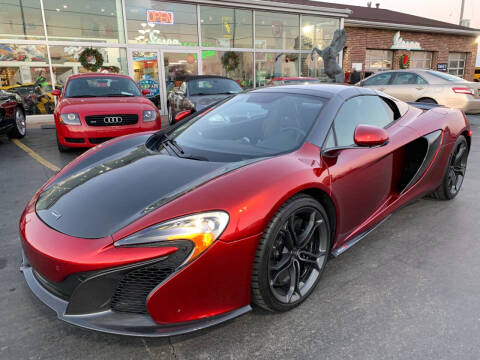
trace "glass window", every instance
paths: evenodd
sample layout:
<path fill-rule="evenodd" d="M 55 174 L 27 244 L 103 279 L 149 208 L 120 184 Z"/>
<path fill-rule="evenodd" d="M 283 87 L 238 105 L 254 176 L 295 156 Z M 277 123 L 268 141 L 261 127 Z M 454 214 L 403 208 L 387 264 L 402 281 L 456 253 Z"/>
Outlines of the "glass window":
<path fill-rule="evenodd" d="M 220 105 L 204 115 L 200 115 L 173 131 L 171 135 L 186 152 L 195 156 L 204 157 L 211 161 L 236 161 L 244 159 L 274 155 L 294 150 L 302 144 L 318 116 L 324 104 L 323 99 L 311 96 L 286 94 L 282 93 L 252 93 L 240 94 Z"/>
<path fill-rule="evenodd" d="M 0 24 L 0 37 L 5 39 L 9 38 L 35 40 L 36 39 L 45 39 L 42 17 L 41 13 L 40 0 L 3 0 L 0 4 L 1 11 Z"/>
<path fill-rule="evenodd" d="M 80 53 L 86 48 L 75 46 L 50 46 L 50 53 L 57 87 L 62 87 L 69 76 L 75 74 L 88 72 L 79 62 Z M 101 71 L 107 71 L 113 73 L 118 73 L 127 74 L 128 72 L 126 57 L 126 50 L 122 48 L 97 48 L 104 59 Z"/>
<path fill-rule="evenodd" d="M 459 53 L 451 52 L 450 54 L 449 52 L 448 65 L 448 72 L 449 74 L 457 76 L 463 78 L 466 60 L 466 53 Z"/>
<path fill-rule="evenodd" d="M 258 49 L 299 49 L 299 15 L 288 14 L 257 11 L 255 15 L 255 26 L 256 32 L 255 47 Z"/>
<path fill-rule="evenodd" d="M 54 99 L 50 92 L 52 90 L 50 73 L 48 63 L 45 45 L 24 45 L 0 44 L 0 89 L 10 92 L 17 93 L 22 99 L 27 115 L 52 113 L 54 108 Z"/>
<path fill-rule="evenodd" d="M 152 0 L 125 0 L 128 37 L 128 43 L 134 43 L 155 44 L 177 46 L 198 46 L 197 18 L 196 5 Z"/>
<path fill-rule="evenodd" d="M 139 97 L 141 94 L 136 84 L 131 79 L 123 77 L 105 76 L 98 76 L 92 77 L 74 78 L 68 81 L 64 96 L 68 98 L 83 97 Z"/>
<path fill-rule="evenodd" d="M 197 53 L 166 53 L 165 51 L 164 55 L 165 75 L 167 93 L 171 91 L 175 87 L 179 87 L 184 79 L 188 76 L 197 75 L 198 73 L 198 68 Z"/>
<path fill-rule="evenodd" d="M 242 48 L 253 48 L 253 35 L 252 14 L 251 10 L 232 9 L 220 7 L 202 6 L 200 8 L 202 40 L 202 46 L 209 47 Z"/>
<path fill-rule="evenodd" d="M 392 85 L 396 85 L 415 84 L 427 84 L 427 82 L 422 78 L 416 74 L 415 73 L 403 72 L 399 72 L 394 74 L 395 75 L 392 82 Z"/>
<path fill-rule="evenodd" d="M 433 54 L 432 52 L 422 51 L 411 51 L 410 67 L 416 69 L 431 69 L 432 67 L 432 62 Z"/>
<path fill-rule="evenodd" d="M 389 50 L 376 50 L 366 49 L 366 54 L 365 71 L 373 71 L 388 70 L 392 69 L 393 51 Z"/>
<path fill-rule="evenodd" d="M 301 76 L 306 77 L 311 77 L 319 79 L 322 82 L 332 82 L 333 80 L 329 78 L 325 72 L 323 58 L 319 56 L 314 56 L 313 60 L 310 55 L 310 54 L 301 54 Z"/>
<path fill-rule="evenodd" d="M 223 52 L 211 50 L 202 51 L 202 60 L 203 74 L 218 75 L 228 77 L 234 80 L 244 88 L 253 88 L 253 53 L 239 52 L 231 52 L 233 51 Z"/>
<path fill-rule="evenodd" d="M 392 77 L 392 73 L 381 73 L 372 76 L 364 80 L 363 83 L 364 86 L 388 85 Z"/>
<path fill-rule="evenodd" d="M 428 71 L 428 74 L 432 75 L 447 81 L 452 82 L 465 82 L 467 81 L 459 77 L 445 73 L 436 71 Z"/>
<path fill-rule="evenodd" d="M 339 20 L 334 18 L 327 18 L 315 16 L 311 16 L 303 15 L 301 27 L 302 35 L 302 49 L 309 50 L 315 47 L 322 49 L 330 45 L 335 31 L 339 28 Z"/>
<path fill-rule="evenodd" d="M 146 89 L 151 92 L 145 96 L 148 98 L 159 108 L 161 108 L 159 82 L 159 66 L 157 52 L 132 51 L 133 73 L 133 77 L 138 86 L 142 89 Z"/>
<path fill-rule="evenodd" d="M 334 123 L 334 129 L 338 146 L 349 146 L 354 144 L 354 132 L 356 127 L 361 124 L 384 127 L 393 121 L 393 112 L 384 101 L 383 101 L 377 96 L 357 96 L 345 102 L 338 113 Z"/>
<path fill-rule="evenodd" d="M 277 53 L 264 53 L 258 52 L 255 54 L 256 60 L 256 82 L 258 87 L 273 85 L 273 80 L 284 80 L 289 77 L 298 77 L 298 58 L 301 54 Z"/>
<path fill-rule="evenodd" d="M 205 95 L 230 94 L 235 94 L 241 92 L 242 88 L 234 81 L 229 79 L 211 77 L 213 78 L 201 78 L 193 80 L 188 81 L 188 96 Z"/>
<path fill-rule="evenodd" d="M 44 0 L 45 16 L 49 40 L 64 40 L 106 42 L 124 42 L 123 16 L 121 8 L 121 1 L 117 0 L 103 0 L 89 1 L 67 0 Z"/>

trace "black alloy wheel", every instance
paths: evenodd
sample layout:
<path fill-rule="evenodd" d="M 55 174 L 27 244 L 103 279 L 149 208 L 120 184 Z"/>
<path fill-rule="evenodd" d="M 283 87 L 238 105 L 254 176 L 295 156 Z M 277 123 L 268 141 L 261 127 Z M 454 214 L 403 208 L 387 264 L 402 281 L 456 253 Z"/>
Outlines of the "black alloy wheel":
<path fill-rule="evenodd" d="M 319 281 L 328 258 L 330 247 L 330 230 L 328 218 L 324 209 L 321 204 L 311 197 L 306 195 L 298 195 L 289 200 L 281 207 L 268 226 L 260 242 L 254 264 L 252 279 L 252 299 L 255 304 L 269 311 L 287 311 L 303 302 L 311 293 Z"/>
<path fill-rule="evenodd" d="M 450 155 L 450 156 L 446 171 L 441 185 L 431 196 L 437 199 L 444 200 L 450 200 L 456 197 L 462 186 L 465 176 L 469 151 L 467 142 L 464 136 L 462 134 L 457 140 Z"/>
<path fill-rule="evenodd" d="M 11 129 L 7 135 L 11 138 L 23 138 L 26 134 L 26 119 L 25 114 L 23 109 L 19 107 L 18 106 L 15 110 L 14 115 L 14 124 L 15 126 Z"/>

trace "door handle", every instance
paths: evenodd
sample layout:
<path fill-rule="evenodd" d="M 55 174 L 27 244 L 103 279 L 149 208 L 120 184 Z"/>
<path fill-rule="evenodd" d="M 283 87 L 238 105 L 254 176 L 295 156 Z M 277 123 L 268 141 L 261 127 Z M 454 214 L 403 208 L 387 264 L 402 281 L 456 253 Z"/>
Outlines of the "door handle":
<path fill-rule="evenodd" d="M 384 89 L 386 88 L 380 88 L 377 90 L 382 91 L 386 90 Z"/>
<path fill-rule="evenodd" d="M 422 90 L 425 88 L 423 87 L 416 87 L 417 90 Z"/>

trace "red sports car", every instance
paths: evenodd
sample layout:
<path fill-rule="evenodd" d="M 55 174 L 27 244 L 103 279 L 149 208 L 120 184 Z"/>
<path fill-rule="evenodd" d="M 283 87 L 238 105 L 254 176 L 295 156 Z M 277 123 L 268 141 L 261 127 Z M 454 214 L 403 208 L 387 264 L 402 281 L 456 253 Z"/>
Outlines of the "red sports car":
<path fill-rule="evenodd" d="M 147 336 L 162 336 L 189 332 L 225 321 L 251 310 L 251 303 L 271 311 L 286 311 L 300 304 L 314 291 L 330 255 L 337 256 L 355 244 L 393 212 L 414 199 L 427 195 L 444 200 L 452 199 L 458 194 L 464 178 L 471 139 L 470 127 L 462 111 L 418 103 L 417 108 L 370 89 L 332 85 L 267 87 L 240 94 L 194 115 L 173 127 L 153 134 L 136 134 L 117 139 L 84 153 L 47 182 L 28 204 L 20 220 L 20 231 L 23 250 L 23 273 L 32 291 L 64 321 L 87 328 L 114 333 Z"/>
<path fill-rule="evenodd" d="M 51 93 L 60 98 L 54 113 L 58 148 L 62 152 L 72 148 L 92 147 L 112 138 L 128 134 L 161 129 L 161 118 L 158 110 L 152 102 L 143 96 L 148 94 L 148 90 L 140 90 L 130 77 L 116 74 L 87 73 L 69 77 L 62 92 L 56 89 Z"/>

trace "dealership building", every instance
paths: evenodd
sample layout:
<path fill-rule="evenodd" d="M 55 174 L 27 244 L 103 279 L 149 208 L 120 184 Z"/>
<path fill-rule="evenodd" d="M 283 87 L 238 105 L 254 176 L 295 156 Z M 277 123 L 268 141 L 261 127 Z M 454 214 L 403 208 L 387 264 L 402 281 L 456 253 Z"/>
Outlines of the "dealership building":
<path fill-rule="evenodd" d="M 136 0 L 6 0 L 1 4 L 0 31 L 0 88 L 7 89 L 19 84 L 27 85 L 35 82 L 55 86 L 62 86 L 70 75 L 92 70 L 128 73 L 141 87 L 150 88 L 152 96 L 157 96 L 162 114 L 166 109 L 166 95 L 171 88 L 187 75 L 212 74 L 231 77 L 247 88 L 267 86 L 273 77 L 309 76 L 328 81 L 323 69 L 323 60 L 317 56 L 310 56 L 313 47 L 324 48 L 330 44 L 336 29 L 345 28 L 347 33 L 347 43 L 338 60 L 346 72 L 354 68 L 366 73 L 403 67 L 439 69 L 471 80 L 473 76 L 479 30 L 373 7 L 364 7 L 300 0 L 265 1 L 261 0 L 200 0 L 178 1 Z M 85 49 L 95 49 L 86 56 Z"/>

